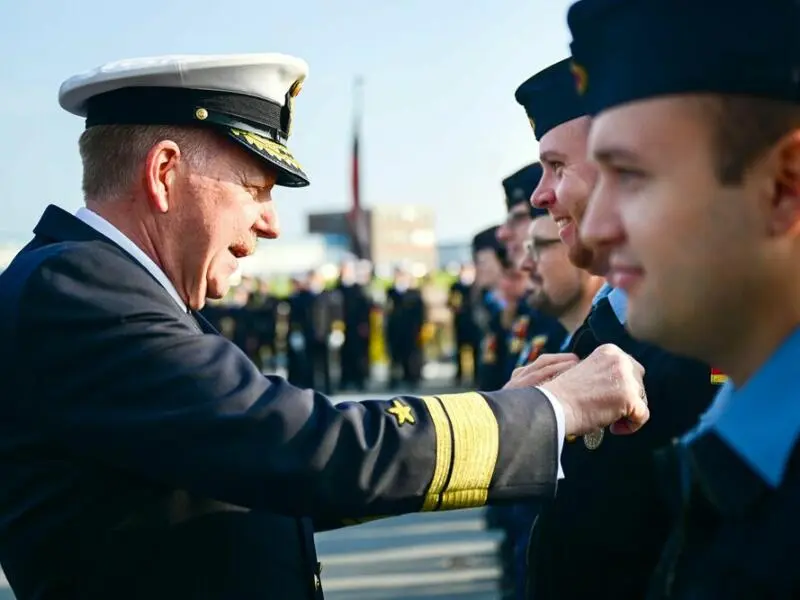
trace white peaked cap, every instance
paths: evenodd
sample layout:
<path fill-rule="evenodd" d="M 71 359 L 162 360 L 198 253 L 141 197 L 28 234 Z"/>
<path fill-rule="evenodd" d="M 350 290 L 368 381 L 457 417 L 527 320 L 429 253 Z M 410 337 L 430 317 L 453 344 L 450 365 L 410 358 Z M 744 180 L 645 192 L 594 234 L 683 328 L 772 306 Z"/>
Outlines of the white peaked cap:
<path fill-rule="evenodd" d="M 308 74 L 308 65 L 302 59 L 281 54 L 201 55 L 178 55 L 120 60 L 71 77 L 62 84 L 59 91 L 59 104 L 68 112 L 86 118 L 86 127 L 114 124 L 193 125 L 213 127 L 278 169 L 278 184 L 297 187 L 308 185 L 308 178 L 286 145 L 293 120 L 294 102 Z"/>

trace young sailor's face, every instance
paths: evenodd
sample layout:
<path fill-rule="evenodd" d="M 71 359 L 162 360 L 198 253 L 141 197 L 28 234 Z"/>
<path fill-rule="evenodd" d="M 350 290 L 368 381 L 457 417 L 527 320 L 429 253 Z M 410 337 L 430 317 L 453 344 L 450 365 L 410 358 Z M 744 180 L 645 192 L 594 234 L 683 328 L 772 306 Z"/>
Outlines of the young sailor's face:
<path fill-rule="evenodd" d="M 724 185 L 718 180 L 715 157 L 716 148 L 708 121 L 689 98 L 668 98 L 635 102 L 603 112 L 594 119 L 589 140 L 589 152 L 598 165 L 599 175 L 581 226 L 581 237 L 593 247 L 603 249 L 609 256 L 608 283 L 628 292 L 628 325 L 633 335 L 672 350 L 705 359 L 718 353 L 710 347 L 729 334 L 726 344 L 734 343 L 735 331 L 749 315 L 749 304 L 760 291 L 754 289 L 765 261 L 763 219 L 759 215 L 759 197 L 764 190 L 756 178 L 747 178 L 739 185 Z"/>

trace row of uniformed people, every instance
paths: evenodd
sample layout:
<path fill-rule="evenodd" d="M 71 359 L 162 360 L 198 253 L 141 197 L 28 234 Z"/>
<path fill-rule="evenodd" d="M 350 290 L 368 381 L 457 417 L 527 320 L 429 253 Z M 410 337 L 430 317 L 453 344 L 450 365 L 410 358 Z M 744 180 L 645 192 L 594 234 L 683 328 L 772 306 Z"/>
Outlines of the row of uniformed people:
<path fill-rule="evenodd" d="M 217 303 L 204 308 L 203 314 L 266 372 L 275 371 L 279 352 L 286 356 L 287 378 L 296 385 L 332 393 L 331 364 L 332 347 L 338 349 L 340 376 L 337 389 L 363 391 L 369 378 L 370 345 L 372 332 L 379 323 L 375 317 L 377 305 L 366 286 L 356 280 L 353 265 L 346 262 L 341 266 L 340 277 L 335 286 L 329 288 L 319 271 L 311 271 L 304 277 L 297 277 L 292 280 L 292 290 L 285 300 L 270 294 L 266 284 L 255 286 L 248 280 L 233 292 L 233 302 L 226 304 Z M 406 269 L 398 267 L 382 305 L 380 322 L 390 363 L 389 387 L 393 389 L 402 384 L 411 389 L 420 382 L 423 363 L 423 333 L 427 310 L 420 291 Z"/>
<path fill-rule="evenodd" d="M 586 247 L 577 232 L 594 180 L 593 166 L 585 160 L 588 129 L 574 85 L 567 60 L 527 80 L 517 92 L 517 98 L 526 109 L 540 146 L 541 162 L 528 167 L 541 173 L 527 196 L 526 205 L 533 205 L 531 217 L 519 229 L 507 229 L 505 253 L 518 261 L 509 265 L 530 274 L 529 310 L 559 322 L 560 335 L 546 336 L 554 342 L 540 349 L 529 333 L 525 352 L 515 355 L 517 367 L 542 354 L 570 353 L 581 360 L 603 344 L 614 343 L 642 364 L 645 370 L 645 391 L 654 416 L 650 424 L 635 436 L 607 436 L 602 428 L 579 439 L 569 439 L 561 457 L 566 476 L 554 500 L 540 504 L 522 503 L 492 511 L 507 534 L 506 568 L 511 571 L 515 597 L 539 599 L 597 597 L 642 598 L 667 536 L 670 523 L 665 505 L 657 501 L 658 486 L 653 453 L 692 425 L 709 404 L 721 379 L 709 366 L 634 340 L 625 329 L 625 294 L 606 285 L 599 289 L 593 274 L 603 274 L 607 268 L 604 252 Z M 586 274 L 578 314 L 552 299 L 567 270 L 582 269 Z M 558 251 L 573 262 L 555 269 L 546 265 Z M 593 291 L 591 304 L 585 301 Z M 518 252 L 527 243 L 527 252 Z"/>
<path fill-rule="evenodd" d="M 591 191 L 592 167 L 585 159 L 586 131 L 576 149 L 574 145 L 585 119 L 566 60 L 528 79 L 517 92 L 517 99 L 525 108 L 538 141 L 553 131 L 544 143 L 542 164 L 532 163 L 504 181 L 508 214 L 505 224 L 482 232 L 474 239 L 473 252 L 478 272 L 476 291 L 460 281 L 451 288 L 451 303 L 462 331 L 461 343 L 467 345 L 470 335 L 481 338 L 477 380 L 481 389 L 497 389 L 517 366 L 528 364 L 540 355 L 567 351 L 582 359 L 604 343 L 614 343 L 642 363 L 646 370 L 645 385 L 649 401 L 658 411 L 655 422 L 633 438 L 605 436 L 603 430 L 583 437 L 581 445 L 572 440 L 565 449 L 562 464 L 572 476 L 562 485 L 556 500 L 543 506 L 520 504 L 490 510 L 491 522 L 506 531 L 504 562 L 509 586 L 517 597 L 535 593 L 535 598 L 574 597 L 595 593 L 634 598 L 643 593 L 670 525 L 663 505 L 653 501 L 656 490 L 652 453 L 691 426 L 710 402 L 724 376 L 707 365 L 668 353 L 632 339 L 625 329 L 625 294 L 606 285 L 599 289 L 599 278 L 591 274 L 605 271 L 603 253 L 591 251 L 569 227 L 577 227 Z M 584 282 L 578 306 L 553 302 L 551 288 L 564 280 Z M 557 269 L 538 269 L 539 259 L 550 260 L 556 244 L 575 264 L 563 264 Z M 637 525 L 624 534 L 613 534 L 609 527 L 624 516 Z M 565 576 L 577 565 L 588 577 L 571 580 Z M 615 563 L 634 571 L 622 580 Z M 531 529 L 538 514 L 539 518 L 527 556 Z M 568 185 L 566 193 L 556 185 L 556 176 Z M 584 280 L 574 272 L 565 278 L 564 271 L 584 270 Z M 563 172 L 577 166 L 578 177 Z M 625 474 L 634 471 L 641 475 L 633 480 Z M 599 542 L 607 551 L 598 559 Z M 494 286 L 487 272 L 497 273 Z M 553 153 L 565 164 L 554 164 Z"/>
<path fill-rule="evenodd" d="M 502 224 L 488 228 L 475 235 L 472 241 L 473 272 L 462 271 L 459 278 L 450 288 L 448 304 L 452 310 L 456 341 L 457 383 L 463 383 L 463 375 L 470 366 L 476 375 L 476 383 L 482 389 L 497 389 L 503 385 L 517 366 L 531 362 L 541 353 L 559 351 L 566 333 L 557 320 L 532 307 L 530 303 L 532 282 L 521 266 L 524 247 L 522 240 L 532 219 L 543 211 L 531 207 L 529 200 L 541 177 L 541 168 L 538 162 L 524 167 L 502 181 L 508 217 Z"/>
<path fill-rule="evenodd" d="M 798 520 L 790 505 L 798 501 L 798 435 L 800 420 L 795 383 L 781 374 L 779 365 L 798 360 L 796 294 L 787 293 L 775 315 L 765 315 L 753 323 L 783 322 L 748 374 L 737 362 L 749 354 L 728 322 L 747 307 L 716 295 L 708 301 L 710 280 L 731 290 L 754 274 L 729 277 L 715 269 L 718 252 L 734 243 L 701 224 L 709 218 L 697 209 L 692 220 L 681 220 L 707 239 L 689 250 L 674 249 L 679 240 L 659 242 L 673 232 L 662 228 L 658 214 L 674 216 L 686 212 L 677 204 L 701 201 L 709 209 L 748 211 L 721 205 L 732 200 L 698 184 L 698 175 L 669 169 L 677 162 L 689 165 L 692 134 L 741 126 L 713 122 L 715 112 L 732 103 L 743 103 L 775 126 L 774 134 L 761 133 L 764 154 L 771 145 L 784 151 L 781 168 L 793 168 L 791 135 L 797 136 L 796 78 L 790 76 L 800 63 L 797 45 L 785 46 L 785 57 L 770 36 L 788 43 L 800 21 L 797 3 L 776 1 L 768 9 L 725 3 L 617 2 L 613 12 L 599 0 L 582 0 L 569 11 L 575 57 L 558 62 L 527 80 L 517 92 L 539 144 L 544 175 L 531 199 L 533 206 L 549 210 L 550 216 L 536 218 L 528 231 L 528 268 L 543 287 L 538 307 L 559 318 L 568 333 L 563 354 L 545 358 L 566 361 L 584 358 L 601 345 L 613 342 L 643 365 L 652 421 L 635 436 L 610 436 L 602 429 L 568 441 L 561 458 L 566 477 L 553 500 L 529 508 L 527 520 L 536 519 L 526 556 L 517 552 L 517 596 L 535 599 L 607 598 L 800 598 L 800 577 L 796 568 Z M 780 258 L 788 270 L 749 297 L 759 303 L 779 289 L 792 289 L 791 261 L 797 259 L 797 211 L 793 208 L 792 226 L 781 231 L 788 244 Z M 669 321 L 659 308 L 675 313 L 681 270 L 694 266 L 695 300 L 703 302 L 704 315 L 682 313 L 688 322 Z M 577 310 L 552 302 L 570 280 L 562 275 L 571 268 L 584 271 Z M 773 227 L 788 203 L 797 205 L 797 190 L 777 185 L 771 193 Z M 648 257 L 655 272 L 672 275 L 675 288 L 640 289 L 644 280 L 655 277 L 635 260 Z M 723 156 L 738 152 L 731 137 L 706 137 L 706 152 Z M 673 52 L 672 36 L 687 35 L 704 52 Z M 659 246 L 666 255 L 680 254 L 682 262 L 653 262 L 656 254 L 635 254 L 633 249 L 652 252 Z M 756 385 L 765 394 L 778 393 L 777 406 L 755 407 Z M 656 173 L 676 188 L 663 197 L 649 181 Z M 762 234 L 747 251 L 752 258 L 774 242 Z M 693 327 L 711 336 L 728 335 L 728 348 L 702 339 Z M 746 154 L 737 177 L 755 179 L 742 173 L 758 161 L 756 154 Z M 754 46 L 743 40 L 755 22 L 763 27 Z M 681 157 L 667 158 L 661 143 L 683 148 Z M 588 135 L 597 112 L 608 116 L 593 125 L 598 132 L 592 148 Z M 706 40 L 722 13 L 729 21 Z M 599 288 L 597 276 L 616 273 L 610 281 Z M 683 196 L 693 183 L 702 196 Z M 728 383 L 723 364 L 739 379 Z M 660 214 L 644 202 L 664 203 Z M 753 202 L 759 194 L 751 188 L 745 192 Z M 764 183 L 777 183 L 778 169 Z M 733 47 L 746 62 L 732 59 Z M 671 127 L 695 127 L 674 133 Z M 517 540 L 529 540 L 523 530 Z"/>
<path fill-rule="evenodd" d="M 286 357 L 287 378 L 294 384 L 306 388 L 316 388 L 331 394 L 334 387 L 331 377 L 331 348 L 337 347 L 340 364 L 340 377 L 336 388 L 363 390 L 369 375 L 369 349 L 371 321 L 374 305 L 365 286 L 356 280 L 354 264 L 346 262 L 341 265 L 339 280 L 330 289 L 320 272 L 312 270 L 303 276 L 294 277 L 289 295 L 283 300 L 271 294 L 266 283 L 254 285 L 247 279 L 233 293 L 233 302 L 226 304 L 218 303 L 206 306 L 203 311 L 204 316 L 239 347 L 266 372 L 274 372 L 279 353 Z"/>
<path fill-rule="evenodd" d="M 498 389 L 510 378 L 514 369 L 532 362 L 543 353 L 559 352 L 566 340 L 567 332 L 555 316 L 542 311 L 536 301 L 539 293 L 534 277 L 524 263 L 528 229 L 533 220 L 547 212 L 531 206 L 530 199 L 541 178 L 542 168 L 538 162 L 523 167 L 502 181 L 507 215 L 503 223 L 480 232 L 473 238 L 472 247 L 475 269 L 474 278 L 462 277 L 451 286 L 449 304 L 454 314 L 457 344 L 457 382 L 462 384 L 466 364 L 474 355 L 478 388 L 490 390 Z M 489 524 L 506 532 L 502 552 L 506 592 L 525 590 L 524 553 L 535 513 L 528 504 L 491 508 L 488 514 Z"/>

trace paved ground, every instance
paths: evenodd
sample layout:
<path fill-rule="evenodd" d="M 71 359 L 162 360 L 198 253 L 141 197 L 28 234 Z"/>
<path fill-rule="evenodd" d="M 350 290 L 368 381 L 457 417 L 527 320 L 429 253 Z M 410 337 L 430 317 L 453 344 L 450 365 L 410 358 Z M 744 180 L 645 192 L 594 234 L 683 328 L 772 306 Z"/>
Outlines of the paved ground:
<path fill-rule="evenodd" d="M 327 600 L 496 600 L 500 598 L 498 587 L 500 572 L 497 556 L 500 534 L 485 529 L 482 509 L 452 512 L 407 515 L 325 533 L 317 535 L 318 550 L 323 566 L 322 578 Z M 418 393 L 444 393 L 452 390 L 451 373 L 444 368 L 428 372 L 429 377 Z M 356 400 L 390 396 L 378 381 L 367 393 L 335 396 L 333 401 Z M 0 571 L 0 600 L 14 600 L 5 580 Z"/>
<path fill-rule="evenodd" d="M 482 509 L 442 513 L 410 515 L 383 520 L 317 535 L 318 549 L 323 566 L 323 587 L 329 600 L 403 599 L 426 600 L 494 600 L 499 598 L 500 567 L 497 558 L 500 534 L 485 529 Z"/>

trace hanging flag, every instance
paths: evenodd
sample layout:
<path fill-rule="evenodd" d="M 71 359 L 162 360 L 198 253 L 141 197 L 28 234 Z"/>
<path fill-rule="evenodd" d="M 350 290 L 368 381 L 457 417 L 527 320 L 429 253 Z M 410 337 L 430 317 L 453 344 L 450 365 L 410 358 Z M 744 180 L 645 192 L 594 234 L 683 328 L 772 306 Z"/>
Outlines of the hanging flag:
<path fill-rule="evenodd" d="M 361 202 L 360 156 L 361 117 L 360 94 L 362 83 L 360 78 L 354 82 L 354 118 L 351 172 L 352 200 L 351 209 L 348 215 L 351 237 L 351 250 L 358 259 L 369 258 L 369 233 L 366 213 L 363 208 Z"/>

